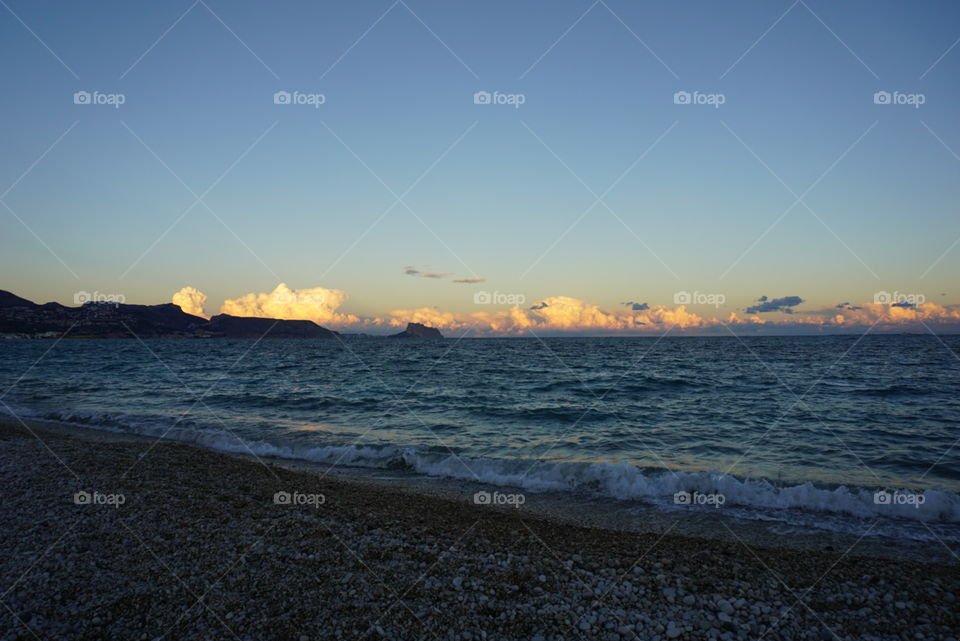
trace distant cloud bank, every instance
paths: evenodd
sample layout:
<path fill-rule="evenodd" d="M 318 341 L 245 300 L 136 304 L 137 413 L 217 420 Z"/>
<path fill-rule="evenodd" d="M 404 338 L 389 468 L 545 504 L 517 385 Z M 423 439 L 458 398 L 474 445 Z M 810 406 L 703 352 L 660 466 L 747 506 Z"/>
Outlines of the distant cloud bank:
<path fill-rule="evenodd" d="M 404 326 L 411 321 L 449 331 L 470 331 L 479 335 L 517 335 L 543 333 L 659 333 L 667 330 L 694 331 L 723 330 L 724 326 L 737 328 L 803 332 L 852 330 L 871 327 L 882 331 L 913 327 L 920 331 L 947 324 L 960 330 L 960 305 L 944 306 L 928 302 L 906 305 L 876 302 L 853 305 L 847 302 L 817 310 L 798 312 L 792 309 L 805 301 L 797 295 L 771 299 L 764 296 L 746 310 L 745 318 L 732 311 L 726 317 L 706 316 L 683 305 L 668 306 L 629 301 L 621 303 L 622 308 L 610 310 L 573 297 L 554 296 L 536 300 L 531 305 L 466 312 L 447 312 L 434 307 L 391 310 L 380 316 L 364 317 L 338 311 L 349 296 L 345 291 L 320 287 L 296 290 L 282 282 L 270 293 L 251 293 L 224 301 L 219 313 L 244 316 L 310 320 L 336 330 L 361 331 Z M 207 317 L 204 307 L 207 296 L 194 287 L 184 287 L 173 295 L 173 302 L 188 313 Z M 780 311 L 788 316 L 768 318 L 761 315 Z"/>

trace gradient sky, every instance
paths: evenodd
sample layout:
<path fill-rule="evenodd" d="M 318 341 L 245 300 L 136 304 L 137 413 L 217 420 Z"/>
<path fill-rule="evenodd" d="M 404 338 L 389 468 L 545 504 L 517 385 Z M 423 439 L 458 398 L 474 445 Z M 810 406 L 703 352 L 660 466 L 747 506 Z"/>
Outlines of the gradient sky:
<path fill-rule="evenodd" d="M 960 267 L 960 120 L 960 6 L 955 2 L 619 2 L 226 2 L 97 2 L 4 0 L 0 9 L 0 122 L 0 266 L 3 288 L 35 300 L 71 303 L 76 290 L 122 293 L 130 303 L 160 303 L 186 284 L 209 294 L 208 310 L 248 292 L 270 292 L 281 281 L 294 288 L 334 287 L 350 294 L 342 310 L 363 316 L 428 305 L 455 312 L 471 312 L 477 289 L 523 294 L 527 301 L 566 295 L 612 309 L 625 300 L 670 305 L 677 290 L 724 293 L 722 312 L 741 311 L 759 296 L 802 296 L 801 311 L 870 300 L 878 290 L 921 293 L 940 304 L 957 304 Z M 73 104 L 75 91 L 124 94 L 122 107 Z M 325 94 L 324 105 L 275 105 L 277 90 Z M 480 90 L 524 94 L 523 106 L 473 104 Z M 673 104 L 676 91 L 724 94 L 723 106 Z M 924 94 L 923 106 L 873 104 L 876 91 Z M 439 280 L 405 275 L 409 267 L 454 275 Z M 466 276 L 487 278 L 481 285 L 451 283 Z M 620 175 L 622 180 L 585 214 Z"/>

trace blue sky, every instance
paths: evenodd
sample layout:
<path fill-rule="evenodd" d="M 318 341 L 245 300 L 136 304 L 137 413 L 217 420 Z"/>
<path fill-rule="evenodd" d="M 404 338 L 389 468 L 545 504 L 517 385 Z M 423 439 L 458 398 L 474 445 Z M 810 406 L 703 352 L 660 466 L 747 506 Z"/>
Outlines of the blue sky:
<path fill-rule="evenodd" d="M 670 305 L 678 289 L 725 293 L 724 311 L 742 310 L 760 296 L 801 296 L 810 309 L 869 299 L 878 290 L 920 292 L 942 304 L 958 303 L 959 238 L 960 102 L 960 7 L 951 2 L 740 2 L 736 3 L 446 2 L 44 2 L 5 0 L 0 16 L 2 146 L 0 161 L 0 214 L 0 286 L 34 299 L 70 302 L 75 291 L 123 292 L 128 302 L 159 302 L 187 284 L 209 294 L 208 308 L 248 292 L 270 292 L 281 280 L 294 288 L 327 287 L 349 292 L 343 309 L 361 316 L 427 306 L 469 312 L 477 287 L 539 298 L 567 295 L 611 309 L 628 300 Z M 324 95 L 320 107 L 273 104 L 277 90 Z M 77 90 L 124 95 L 122 106 L 73 104 Z M 523 95 L 522 106 L 473 104 L 477 90 Z M 677 91 L 723 95 L 722 106 L 674 104 Z M 874 104 L 877 91 L 922 95 L 923 105 Z M 453 275 L 438 280 L 404 275 L 407 266 Z M 466 276 L 487 278 L 481 286 L 449 282 Z M 593 210 L 587 208 L 631 167 Z"/>

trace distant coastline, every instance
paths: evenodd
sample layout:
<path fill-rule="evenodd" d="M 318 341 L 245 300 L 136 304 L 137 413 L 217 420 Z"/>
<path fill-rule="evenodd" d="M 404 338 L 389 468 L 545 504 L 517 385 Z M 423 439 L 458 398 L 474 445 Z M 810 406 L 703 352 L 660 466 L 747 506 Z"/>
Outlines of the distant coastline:
<path fill-rule="evenodd" d="M 88 302 L 76 307 L 69 307 L 53 302 L 39 304 L 0 289 L 0 337 L 5 338 L 170 338 L 238 338 L 249 339 L 272 338 L 324 339 L 341 338 L 349 339 L 371 337 L 366 334 L 341 334 L 311 321 L 254 317 L 241 317 L 224 314 L 216 315 L 208 319 L 186 313 L 178 306 L 172 303 L 153 305 L 136 305 L 114 302 Z M 380 336 L 391 338 L 436 339 L 444 338 L 439 330 L 411 321 L 403 332 Z"/>

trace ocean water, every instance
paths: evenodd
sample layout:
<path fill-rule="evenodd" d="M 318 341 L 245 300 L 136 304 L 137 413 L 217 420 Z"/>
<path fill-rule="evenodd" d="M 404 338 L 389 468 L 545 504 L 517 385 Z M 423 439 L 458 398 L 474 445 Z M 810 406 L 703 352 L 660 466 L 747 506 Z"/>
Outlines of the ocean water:
<path fill-rule="evenodd" d="M 174 439 L 226 451 L 304 460 L 331 465 L 405 470 L 430 477 L 474 480 L 536 492 L 569 492 L 642 504 L 665 510 L 718 508 L 677 504 L 676 492 L 722 495 L 723 508 L 738 516 L 880 535 L 960 541 L 960 336 L 836 336 L 832 337 L 670 338 L 531 338 L 407 341 L 384 339 L 304 340 L 126 340 L 0 341 L 0 393 L 11 410 L 22 416 Z"/>

